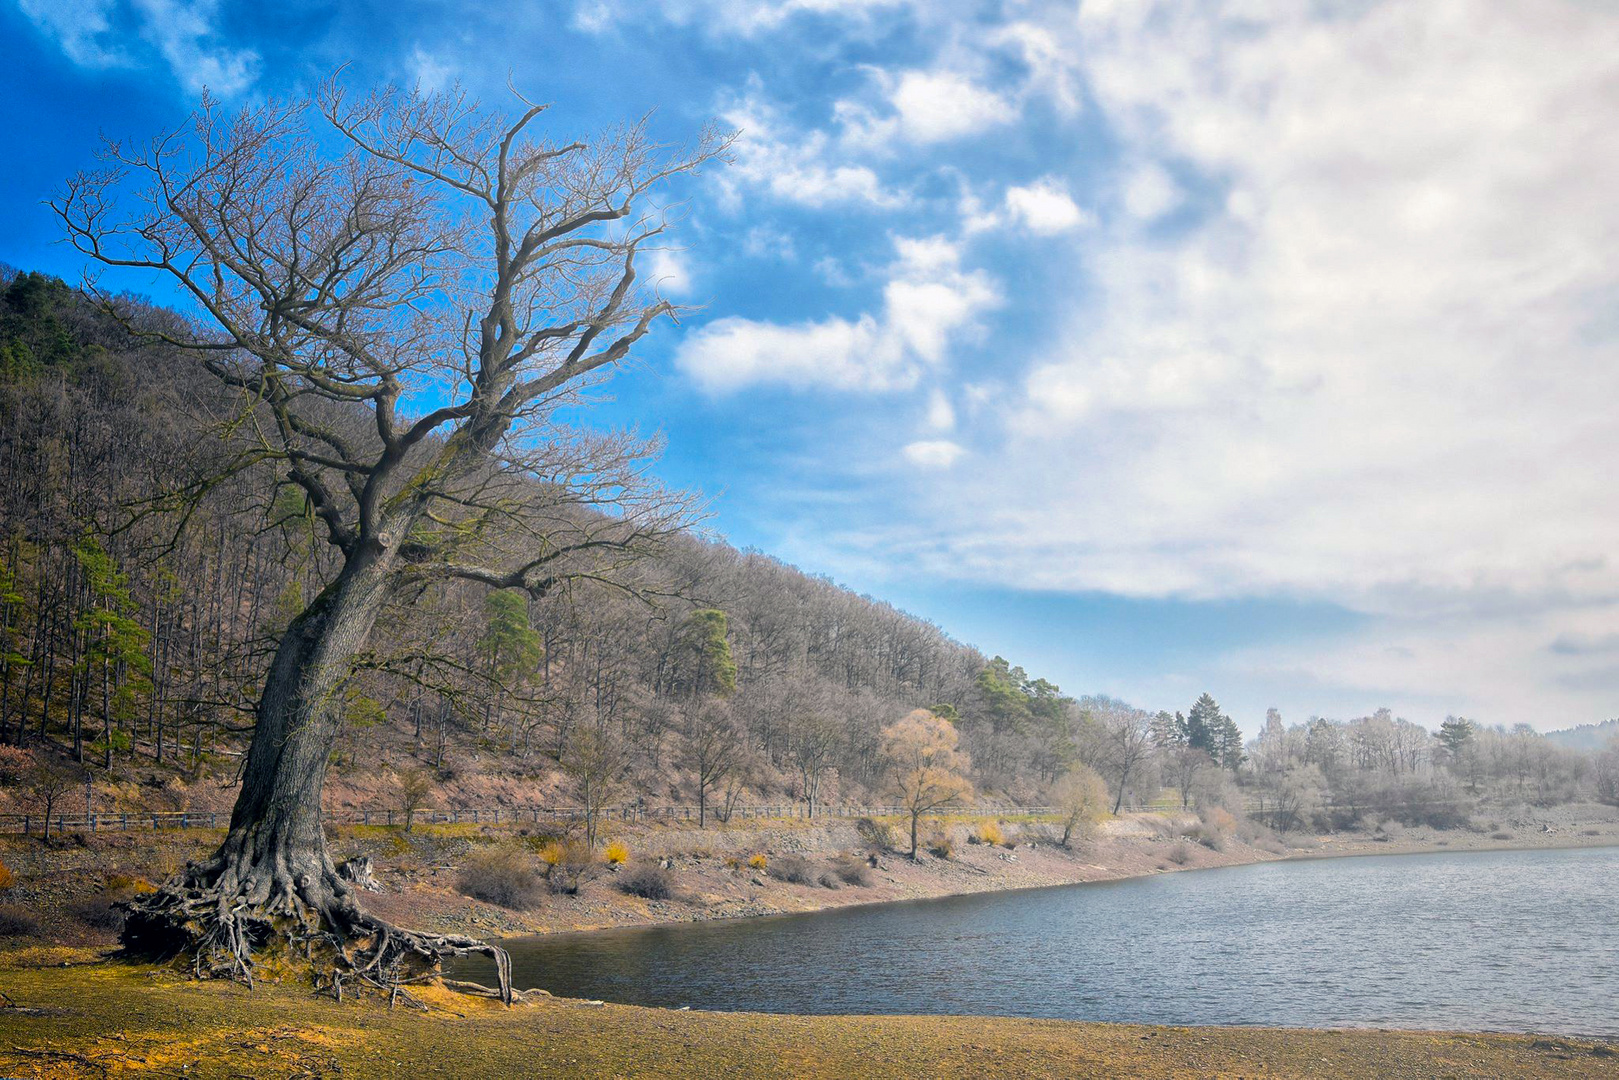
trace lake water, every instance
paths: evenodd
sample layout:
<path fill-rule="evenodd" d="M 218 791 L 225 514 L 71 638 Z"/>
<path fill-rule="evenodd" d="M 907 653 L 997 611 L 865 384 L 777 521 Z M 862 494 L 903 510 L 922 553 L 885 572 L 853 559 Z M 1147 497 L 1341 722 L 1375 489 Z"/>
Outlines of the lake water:
<path fill-rule="evenodd" d="M 518 987 L 540 986 L 560 995 L 666 1007 L 799 1013 L 986 1014 L 1193 1025 L 1370 1026 L 1619 1035 L 1619 847 L 1553 851 L 1485 852 L 1279 862 L 1103 883 L 861 907 L 813 914 L 528 938 L 509 942 Z M 493 969 L 465 962 L 459 972 L 489 982 Z"/>

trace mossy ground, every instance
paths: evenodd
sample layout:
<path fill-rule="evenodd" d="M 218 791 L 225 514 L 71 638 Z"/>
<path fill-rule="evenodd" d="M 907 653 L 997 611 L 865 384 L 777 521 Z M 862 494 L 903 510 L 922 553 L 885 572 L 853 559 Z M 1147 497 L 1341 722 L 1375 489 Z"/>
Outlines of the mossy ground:
<path fill-rule="evenodd" d="M 1161 1028 L 988 1018 L 922 1017 L 810 1017 L 668 1011 L 548 999 L 507 1009 L 492 1001 L 436 989 L 421 992 L 426 1012 L 370 1000 L 333 1003 L 292 980 L 251 989 L 223 982 L 193 982 L 156 968 L 100 960 L 89 950 L 34 947 L 0 954 L 0 985 L 12 1007 L 0 1007 L 0 1076 L 40 1077 L 163 1076 L 736 1077 L 1605 1077 L 1619 1076 L 1619 1056 L 1608 1046 L 1575 1039 L 1420 1033 Z"/>

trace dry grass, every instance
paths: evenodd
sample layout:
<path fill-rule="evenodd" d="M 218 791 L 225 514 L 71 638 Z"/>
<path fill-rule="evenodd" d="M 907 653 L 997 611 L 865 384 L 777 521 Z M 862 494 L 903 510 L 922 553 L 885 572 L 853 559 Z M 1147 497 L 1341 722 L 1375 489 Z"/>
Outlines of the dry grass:
<path fill-rule="evenodd" d="M 866 1078 L 1237 1077 L 1415 1078 L 1437 1076 L 1515 1078 L 1613 1077 L 1619 1061 L 1607 1045 L 1579 1039 L 1399 1032 L 1169 1028 L 978 1017 L 787 1016 L 668 1011 L 545 999 L 508 1010 L 496 1003 L 429 988 L 414 992 L 427 1010 L 395 1009 L 375 1000 L 337 1004 L 312 997 L 302 985 L 264 983 L 251 992 L 225 982 L 193 983 L 153 969 L 109 963 L 57 968 L 69 956 L 39 956 L 38 967 L 9 966 L 12 954 L 0 954 L 0 982 L 17 1008 L 0 1008 L 0 1075 L 21 1077 L 188 1076 L 526 1077 L 549 1071 L 572 1077 L 861 1077 Z"/>

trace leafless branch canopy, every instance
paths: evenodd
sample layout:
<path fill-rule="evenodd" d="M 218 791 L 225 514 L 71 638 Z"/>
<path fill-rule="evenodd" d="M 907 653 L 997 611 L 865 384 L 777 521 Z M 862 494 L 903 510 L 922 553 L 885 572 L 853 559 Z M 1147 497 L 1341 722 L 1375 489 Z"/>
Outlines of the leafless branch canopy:
<path fill-rule="evenodd" d="M 253 460 L 277 460 L 345 561 L 382 555 L 402 580 L 463 579 L 540 593 L 574 574 L 611 577 L 618 559 L 688 520 L 685 503 L 646 476 L 652 445 L 629 435 L 594 435 L 567 428 L 561 411 L 625 360 L 659 318 L 679 316 L 676 306 L 637 283 L 636 260 L 667 227 L 668 210 L 650 201 L 653 190 L 726 154 L 731 137 L 709 129 L 689 148 L 654 143 L 644 120 L 589 141 L 554 142 L 536 130 L 545 107 L 520 99 L 517 114 L 484 107 L 461 91 L 430 94 L 390 89 L 355 98 L 333 80 L 311 101 L 272 102 L 230 114 L 208 99 L 186 125 L 144 145 L 108 144 L 104 169 L 75 177 L 52 204 L 77 248 L 105 265 L 162 271 L 208 316 L 186 331 L 153 332 L 203 355 L 209 370 L 244 396 L 239 428 L 252 436 Z"/>

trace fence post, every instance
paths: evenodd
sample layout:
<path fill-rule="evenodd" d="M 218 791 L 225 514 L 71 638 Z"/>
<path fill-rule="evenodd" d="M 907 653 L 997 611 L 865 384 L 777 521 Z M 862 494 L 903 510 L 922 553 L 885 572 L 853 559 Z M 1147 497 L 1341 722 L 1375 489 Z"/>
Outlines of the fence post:
<path fill-rule="evenodd" d="M 25 836 L 31 835 L 31 821 L 29 815 L 24 814 L 23 817 L 23 831 Z"/>

